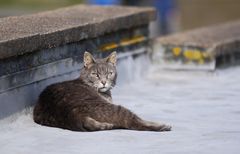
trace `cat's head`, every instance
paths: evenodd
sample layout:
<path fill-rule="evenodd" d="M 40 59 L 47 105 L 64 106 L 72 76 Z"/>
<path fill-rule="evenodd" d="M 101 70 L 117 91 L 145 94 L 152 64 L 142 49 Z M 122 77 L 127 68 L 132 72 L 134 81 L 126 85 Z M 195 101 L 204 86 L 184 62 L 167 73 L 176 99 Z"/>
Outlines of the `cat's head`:
<path fill-rule="evenodd" d="M 115 86 L 117 75 L 116 66 L 117 56 L 116 52 L 112 52 L 108 57 L 101 59 L 95 59 L 89 52 L 85 52 L 84 55 L 84 66 L 81 72 L 80 78 L 87 84 L 92 87 L 96 89 L 100 92 L 105 92 L 111 89 Z"/>

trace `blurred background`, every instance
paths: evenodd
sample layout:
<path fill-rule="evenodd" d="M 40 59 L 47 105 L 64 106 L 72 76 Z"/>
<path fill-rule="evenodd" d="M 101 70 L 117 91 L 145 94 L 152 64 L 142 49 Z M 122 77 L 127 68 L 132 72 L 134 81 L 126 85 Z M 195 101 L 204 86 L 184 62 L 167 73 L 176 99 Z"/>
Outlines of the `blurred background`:
<path fill-rule="evenodd" d="M 151 6 L 155 7 L 158 11 L 158 18 L 156 22 L 151 25 L 151 36 L 154 37 L 159 35 L 163 35 L 179 31 L 191 29 L 203 26 L 213 25 L 216 24 L 237 19 L 240 19 L 240 0 L 0 0 L 0 17 L 4 17 L 8 16 L 28 14 L 42 11 L 46 10 L 50 10 L 58 8 L 72 5 L 77 4 L 87 4 L 110 5 L 119 5 L 142 6 Z"/>

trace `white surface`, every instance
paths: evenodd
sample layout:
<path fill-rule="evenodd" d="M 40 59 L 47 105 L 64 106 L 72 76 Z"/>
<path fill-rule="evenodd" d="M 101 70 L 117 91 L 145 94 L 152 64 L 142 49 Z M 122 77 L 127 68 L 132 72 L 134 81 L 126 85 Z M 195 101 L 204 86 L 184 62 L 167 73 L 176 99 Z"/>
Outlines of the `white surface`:
<path fill-rule="evenodd" d="M 175 72 L 157 71 L 152 69 L 146 80 L 137 80 L 128 85 L 117 87 L 112 94 L 115 102 L 129 108 L 143 118 L 149 120 L 163 122 L 173 126 L 172 132 L 146 132 L 123 130 L 117 130 L 97 132 L 76 132 L 55 128 L 44 127 L 33 123 L 31 112 L 27 111 L 17 114 L 11 117 L 0 121 L 0 154 L 39 154 L 37 153 L 56 154 L 105 153 L 132 153 L 141 154 L 141 153 L 160 154 L 171 153 L 182 154 L 238 154 L 240 149 L 240 67 L 230 68 L 231 69 L 219 70 L 215 73 L 205 72 Z"/>

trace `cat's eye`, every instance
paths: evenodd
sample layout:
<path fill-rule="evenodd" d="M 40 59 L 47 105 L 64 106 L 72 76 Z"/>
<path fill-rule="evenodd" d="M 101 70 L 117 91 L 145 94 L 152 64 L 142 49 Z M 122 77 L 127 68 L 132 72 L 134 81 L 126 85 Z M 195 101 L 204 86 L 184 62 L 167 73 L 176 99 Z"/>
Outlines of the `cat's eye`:
<path fill-rule="evenodd" d="M 109 75 L 113 75 L 113 72 L 109 72 Z"/>
<path fill-rule="evenodd" d="M 94 73 L 91 73 L 92 76 L 99 77 L 97 73 L 93 72 Z"/>

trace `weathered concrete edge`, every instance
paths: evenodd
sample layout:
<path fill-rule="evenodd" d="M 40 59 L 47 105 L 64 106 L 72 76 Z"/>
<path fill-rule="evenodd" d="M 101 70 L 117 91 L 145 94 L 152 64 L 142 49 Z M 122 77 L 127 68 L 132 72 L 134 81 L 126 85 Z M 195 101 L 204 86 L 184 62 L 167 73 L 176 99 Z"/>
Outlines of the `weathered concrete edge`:
<path fill-rule="evenodd" d="M 13 74 L 7 75 L 0 77 L 0 83 L 1 85 L 0 90 L 0 94 L 7 91 L 23 86 L 44 80 L 45 80 L 52 77 L 70 73 L 74 71 L 80 70 L 81 66 L 82 68 L 82 63 L 77 62 L 71 57 L 72 58 L 68 58 L 39 66 L 25 71 L 18 72 Z M 141 54 L 142 54 L 147 51 L 147 47 L 144 47 L 137 49 L 132 52 L 120 53 L 118 56 L 118 60 L 120 60 L 126 58 L 130 56 L 135 56 Z M 14 80 L 14 85 L 10 86 L 9 82 L 8 81 L 10 80 Z M 22 80 L 17 80 L 20 79 Z"/>
<path fill-rule="evenodd" d="M 96 51 L 97 56 L 103 56 L 107 54 L 107 52 L 114 51 L 120 51 L 124 50 L 128 48 L 134 49 L 147 43 L 148 35 L 148 25 L 143 26 L 132 29 L 122 30 L 113 33 L 90 39 L 82 40 L 81 41 L 59 46 L 54 48 L 48 49 L 39 50 L 34 52 L 31 52 L 22 56 L 18 56 L 0 60 L 0 76 L 7 75 L 25 70 L 38 66 L 62 59 L 74 56 L 83 56 L 83 51 Z"/>
<path fill-rule="evenodd" d="M 218 46 L 222 46 L 226 44 L 227 45 L 238 42 L 240 41 L 240 30 L 239 32 L 240 24 L 240 20 L 236 21 L 234 21 L 227 23 L 198 28 L 195 29 L 182 32 L 176 33 L 155 39 L 153 43 L 159 43 L 163 45 L 167 45 L 178 46 L 187 47 L 189 46 L 199 48 L 203 48 L 206 50 L 213 50 L 214 48 L 218 48 Z M 219 52 L 215 54 L 218 56 Z M 221 50 L 220 53 L 222 53 Z"/>
<path fill-rule="evenodd" d="M 187 48 L 189 47 L 199 49 L 197 48 L 201 48 L 204 52 L 205 50 L 207 54 L 213 58 L 220 56 L 222 56 L 228 54 L 234 54 L 235 52 L 239 52 L 240 54 L 240 35 L 239 37 L 227 39 L 223 41 L 215 43 L 208 47 L 204 47 L 197 45 L 185 43 L 184 44 L 168 43 L 162 43 L 158 41 L 155 41 L 151 43 L 154 44 L 161 44 L 161 46 L 165 47 L 169 46 L 183 48 Z"/>
<path fill-rule="evenodd" d="M 40 34 L 40 33 L 29 35 L 11 40 L 8 40 L 0 42 L 0 50 L 1 54 L 0 59 L 2 59 L 20 55 L 37 50 L 48 48 L 52 48 L 57 46 L 79 41 L 85 39 L 97 37 L 97 36 L 112 32 L 122 29 L 126 29 L 132 27 L 143 25 L 148 23 L 156 18 L 156 11 L 152 8 L 145 8 L 144 11 L 140 11 L 136 13 L 132 13 L 131 15 L 124 16 L 120 16 L 114 19 L 110 18 L 110 19 L 103 21 L 99 23 L 92 23 L 81 26 L 72 27 L 67 29 L 61 29 L 53 32 Z M 122 26 L 111 26 L 113 22 L 126 23 L 124 24 L 118 24 Z M 107 28 L 103 28 L 102 31 L 98 27 L 109 27 Z M 96 30 L 98 31 L 91 31 Z"/>

